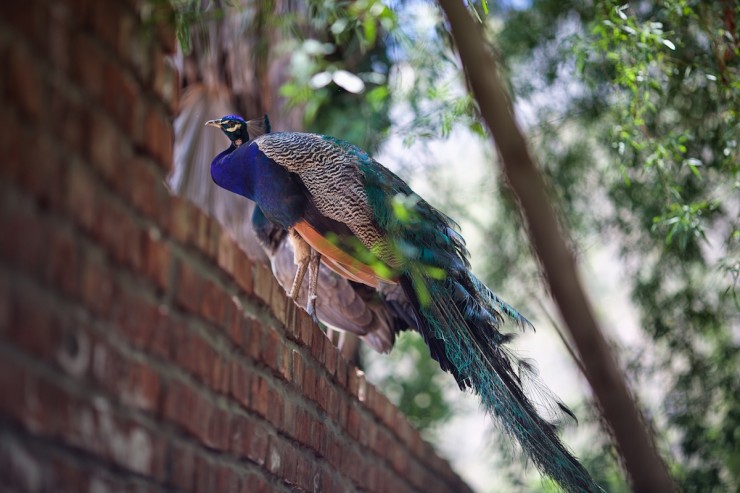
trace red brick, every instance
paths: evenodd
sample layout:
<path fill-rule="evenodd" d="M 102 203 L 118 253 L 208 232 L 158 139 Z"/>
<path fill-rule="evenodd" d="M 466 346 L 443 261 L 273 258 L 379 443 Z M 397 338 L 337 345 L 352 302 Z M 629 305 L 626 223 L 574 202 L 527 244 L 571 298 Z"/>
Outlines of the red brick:
<path fill-rule="evenodd" d="M 297 351 L 293 350 L 291 354 L 292 366 L 292 376 L 291 380 L 294 385 L 300 387 L 302 386 L 304 377 L 304 363 L 302 355 Z"/>
<path fill-rule="evenodd" d="M 283 399 L 282 406 L 283 404 L 282 415 L 282 422 L 279 429 L 289 436 L 294 436 L 296 429 L 296 415 L 297 411 L 295 402 L 289 398 L 287 399 Z"/>
<path fill-rule="evenodd" d="M 228 300 L 228 295 L 218 286 L 214 283 L 206 280 L 202 284 L 200 313 L 205 319 L 219 326 L 223 325 L 225 317 L 225 305 Z"/>
<path fill-rule="evenodd" d="M 261 426 L 250 421 L 245 438 L 245 447 L 246 457 L 250 460 L 260 465 L 264 464 L 267 456 L 267 451 L 269 436 L 265 429 Z"/>
<path fill-rule="evenodd" d="M 343 394 L 339 391 L 337 391 L 338 399 L 336 419 L 338 424 L 342 429 L 347 427 L 348 416 L 349 410 L 352 407 L 349 401 L 345 399 Z"/>
<path fill-rule="evenodd" d="M 217 223 L 210 218 L 204 211 L 197 207 L 193 223 L 191 226 L 192 231 L 191 244 L 203 254 L 210 259 L 211 257 L 211 229 L 217 227 Z M 215 245 L 213 245 L 213 253 L 217 250 Z"/>
<path fill-rule="evenodd" d="M 35 144 L 26 150 L 27 165 L 21 167 L 20 182 L 23 188 L 31 193 L 35 198 L 37 203 L 42 210 L 51 209 L 61 209 L 63 186 L 65 179 L 64 175 L 66 168 L 58 156 L 58 151 L 50 139 L 44 138 L 38 139 Z"/>
<path fill-rule="evenodd" d="M 76 295 L 80 289 L 79 283 L 80 275 L 80 256 L 78 252 L 78 244 L 76 239 L 67 231 L 54 231 L 47 246 L 49 250 L 49 254 L 47 266 L 47 279 L 54 286 L 64 295 L 72 297 Z"/>
<path fill-rule="evenodd" d="M 246 354 L 255 362 L 260 361 L 260 353 L 262 349 L 262 344 L 261 342 L 264 330 L 261 324 L 256 319 L 245 319 L 241 322 L 245 329 L 246 336 L 245 345 Z"/>
<path fill-rule="evenodd" d="M 15 287 L 11 288 L 9 278 L 0 275 L 0 334 L 7 332 L 10 328 L 14 310 L 17 304 L 17 301 L 15 297 L 17 290 Z"/>
<path fill-rule="evenodd" d="M 300 309 L 292 302 L 288 302 L 286 306 L 285 327 L 285 333 L 287 338 L 294 341 L 300 340 L 300 327 L 298 313 Z"/>
<path fill-rule="evenodd" d="M 216 491 L 216 487 L 217 477 L 214 465 L 201 456 L 197 456 L 195 463 L 195 493 L 210 493 Z"/>
<path fill-rule="evenodd" d="M 111 310 L 109 316 L 115 327 L 129 342 L 140 348 L 148 348 L 150 340 L 159 320 L 158 308 L 153 301 L 149 300 L 137 293 L 127 290 L 119 293 Z"/>
<path fill-rule="evenodd" d="M 143 107 L 138 104 L 141 98 L 140 93 L 140 88 L 136 80 L 118 65 L 113 63 L 109 63 L 105 66 L 103 76 L 106 89 L 103 95 L 103 107 L 124 131 L 127 137 L 141 130 Z M 106 5 L 101 2 L 97 2 L 101 5 Z"/>
<path fill-rule="evenodd" d="M 165 291 L 169 283 L 170 272 L 172 264 L 172 255 L 170 245 L 164 242 L 159 231 L 154 229 L 149 229 L 146 233 L 142 235 L 142 245 L 144 261 L 142 273 L 149 279 L 154 282 L 154 285 L 161 291 Z"/>
<path fill-rule="evenodd" d="M 210 386 L 213 386 L 212 377 L 212 370 L 216 356 L 216 353 L 207 341 L 199 335 L 193 333 L 186 335 L 183 331 L 183 336 L 186 337 L 186 345 L 180 344 L 182 350 L 178 350 L 178 364 L 182 367 L 188 370 L 202 382 Z"/>
<path fill-rule="evenodd" d="M 220 465 L 216 467 L 217 474 L 216 491 L 226 493 L 238 493 L 240 488 L 240 479 L 236 472 L 229 467 Z"/>
<path fill-rule="evenodd" d="M 95 191 L 98 185 L 95 181 L 93 176 L 87 168 L 78 163 L 73 163 L 69 169 L 67 174 L 66 197 L 66 206 L 68 214 L 72 217 L 75 222 L 88 232 L 92 233 L 95 229 L 98 206 L 97 205 L 98 197 Z"/>
<path fill-rule="evenodd" d="M 69 69 L 71 27 L 70 26 L 70 13 L 68 9 L 59 4 L 53 4 L 49 6 L 48 42 L 47 51 L 55 69 L 61 72 L 66 73 Z"/>
<path fill-rule="evenodd" d="M 237 249 L 234 254 L 234 275 L 237 285 L 243 290 L 245 295 L 252 295 L 254 288 L 253 269 L 253 265 L 243 251 Z"/>
<path fill-rule="evenodd" d="M 146 233 L 133 219 L 128 211 L 111 200 L 105 199 L 98 202 L 97 218 L 95 228 L 95 236 L 109 253 L 115 262 L 131 267 L 137 271 L 143 270 L 144 263 L 143 244 Z"/>
<path fill-rule="evenodd" d="M 275 318 L 284 326 L 286 323 L 287 318 L 286 309 L 288 303 L 295 304 L 288 299 L 285 292 L 280 284 L 276 281 L 271 283 L 272 289 L 270 296 L 270 305 Z"/>
<path fill-rule="evenodd" d="M 315 331 L 319 331 L 319 330 L 308 315 L 303 310 L 299 310 L 298 317 L 298 322 L 300 326 L 300 341 L 304 346 L 309 347 L 311 346 L 311 342 Z"/>
<path fill-rule="evenodd" d="M 18 268 L 23 268 L 37 277 L 41 277 L 45 264 L 47 252 L 46 248 L 48 244 L 48 231 L 35 215 L 23 210 L 6 209 L 3 203 L 3 209 L 0 213 L 0 252 L 4 258 L 11 262 Z M 5 198 L 4 200 L 8 201 L 13 199 Z"/>
<path fill-rule="evenodd" d="M 43 2 L 36 0 L 30 0 L 23 2 L 0 2 L 0 8 L 1 18 L 27 39 L 32 39 L 42 34 L 44 29 L 40 28 L 41 20 L 39 18 L 43 13 Z"/>
<path fill-rule="evenodd" d="M 276 429 L 280 429 L 282 427 L 283 413 L 283 399 L 282 394 L 271 387 L 268 390 L 268 394 L 267 419 Z"/>
<path fill-rule="evenodd" d="M 86 255 L 82 266 L 81 283 L 81 298 L 83 302 L 93 313 L 102 316 L 107 316 L 114 305 L 113 301 L 117 294 L 117 287 L 112 278 L 112 274 L 109 267 L 105 264 L 103 260 L 94 255 Z"/>
<path fill-rule="evenodd" d="M 31 139 L 26 136 L 27 131 L 21 131 L 21 127 L 17 125 L 17 121 L 14 114 L 9 111 L 0 111 L 0 128 L 5 129 L 0 134 L 0 153 L 3 157 L 3 164 L 0 168 L 1 176 L 14 183 L 22 173 L 23 167 L 21 163 L 26 162 L 25 155 L 21 159 L 21 154 L 25 152 L 27 148 L 22 141 L 21 133 L 27 141 Z M 2 82 L 0 82 L 0 90 L 2 87 Z"/>
<path fill-rule="evenodd" d="M 263 334 L 260 353 L 260 361 L 266 365 L 271 369 L 278 373 L 279 369 L 278 362 L 279 355 L 284 344 L 280 336 L 273 330 L 266 330 Z"/>
<path fill-rule="evenodd" d="M 167 452 L 168 459 L 167 461 L 170 465 L 170 473 L 168 476 L 167 484 L 188 491 L 192 490 L 195 477 L 195 455 L 191 447 L 181 445 L 175 442 L 170 442 Z"/>
<path fill-rule="evenodd" d="M 80 84 L 83 91 L 89 94 L 97 100 L 101 99 L 104 93 L 104 71 L 107 61 L 96 39 L 83 31 L 77 30 L 72 39 L 72 47 L 73 57 L 71 63 L 71 72 L 73 80 Z"/>
<path fill-rule="evenodd" d="M 257 263 L 259 264 L 253 264 L 254 280 L 254 295 L 265 303 L 269 305 L 272 292 L 274 279 L 270 270 L 267 266 Z"/>
<path fill-rule="evenodd" d="M 160 376 L 152 367 L 147 364 L 139 362 L 129 362 L 126 367 L 126 374 L 121 384 L 120 392 L 121 400 L 126 404 L 132 407 L 142 410 L 152 412 L 157 410 L 161 389 Z"/>
<path fill-rule="evenodd" d="M 329 435 L 327 438 L 327 454 L 326 458 L 329 463 L 333 468 L 338 470 L 341 466 L 342 446 L 339 440 L 333 435 Z"/>
<path fill-rule="evenodd" d="M 336 362 L 336 370 L 334 375 L 338 384 L 343 388 L 347 388 L 348 382 L 348 371 L 354 371 L 354 368 L 350 366 L 340 353 Z"/>
<path fill-rule="evenodd" d="M 47 109 L 50 119 L 63 123 L 55 127 L 52 141 L 55 146 L 63 146 L 77 153 L 86 148 L 88 136 L 87 132 L 90 109 L 82 105 L 80 101 L 70 96 L 66 87 L 56 79 L 49 80 L 51 93 L 47 99 L 48 108 Z"/>
<path fill-rule="evenodd" d="M 229 445 L 230 422 L 228 413 L 222 409 L 214 407 L 209 417 L 207 424 L 207 432 L 203 438 L 203 442 L 206 446 L 216 450 L 226 450 Z"/>
<path fill-rule="evenodd" d="M 16 104 L 21 113 L 21 120 L 28 124 L 33 124 L 29 119 L 39 122 L 43 109 L 43 97 L 45 90 L 39 68 L 30 54 L 21 50 L 19 45 L 15 45 L 16 49 L 11 50 L 10 57 L 10 65 L 6 69 L 8 94 L 8 99 Z"/>
<path fill-rule="evenodd" d="M 306 410 L 301 408 L 296 408 L 296 421 L 294 438 L 302 444 L 308 446 L 310 445 L 312 424 L 314 420 Z"/>
<path fill-rule="evenodd" d="M 177 290 L 175 298 L 176 302 L 191 313 L 198 313 L 200 309 L 201 296 L 203 289 L 203 280 L 199 274 L 195 272 L 191 265 L 181 260 L 178 266 L 179 270 L 179 274 L 176 288 Z"/>
<path fill-rule="evenodd" d="M 362 477 L 362 457 L 354 450 L 350 448 L 346 448 L 343 453 L 341 470 L 357 485 L 363 484 Z"/>
<path fill-rule="evenodd" d="M 305 491 L 313 491 L 314 482 L 313 481 L 315 462 L 309 460 L 301 454 L 296 455 L 295 470 L 295 476 L 297 485 Z"/>
<path fill-rule="evenodd" d="M 360 427 L 362 423 L 362 418 L 356 406 L 350 406 L 348 409 L 346 430 L 349 436 L 354 440 L 358 440 L 360 432 Z"/>
<path fill-rule="evenodd" d="M 217 241 L 217 248 L 216 257 L 217 265 L 226 273 L 233 277 L 234 276 L 235 256 L 238 248 L 232 237 L 224 228 L 219 231 L 219 237 Z"/>
<path fill-rule="evenodd" d="M 316 402 L 321 397 L 317 395 L 317 375 L 311 366 L 305 365 L 303 371 L 303 395 L 308 398 Z"/>
<path fill-rule="evenodd" d="M 313 450 L 322 456 L 327 456 L 327 430 L 325 425 L 319 421 L 313 421 L 311 424 L 311 432 L 310 445 Z"/>
<path fill-rule="evenodd" d="M 91 22 L 93 11 L 93 7 L 97 0 L 63 0 L 60 3 L 64 4 L 64 7 L 70 11 L 70 19 L 75 27 L 87 27 Z"/>
<path fill-rule="evenodd" d="M 60 339 L 60 331 L 57 323 L 47 309 L 39 308 L 39 301 L 28 292 L 16 292 L 12 299 L 9 326 L 4 328 L 7 337 L 14 345 L 42 360 L 52 360 Z"/>
<path fill-rule="evenodd" d="M 249 370 L 241 363 L 236 359 L 232 359 L 230 367 L 231 374 L 230 383 L 230 395 L 246 408 L 250 408 L 251 404 L 250 404 L 251 374 Z"/>
<path fill-rule="evenodd" d="M 158 307 L 156 316 L 152 321 L 150 327 L 150 336 L 146 341 L 146 348 L 153 354 L 161 358 L 168 359 L 173 359 L 174 346 L 173 342 L 174 338 L 172 334 L 181 329 L 167 316 L 162 307 Z"/>
<path fill-rule="evenodd" d="M 341 357 L 339 350 L 330 342 L 332 341 L 327 341 L 323 353 L 323 357 L 322 361 L 328 373 L 332 376 L 336 373 L 337 360 Z"/>
<path fill-rule="evenodd" d="M 394 447 L 390 450 L 391 456 L 392 466 L 396 472 L 403 477 L 407 476 L 409 471 L 409 456 L 407 452 L 401 447 Z"/>
<path fill-rule="evenodd" d="M 213 390 L 214 390 L 220 393 L 228 393 L 230 386 L 230 362 L 228 358 L 217 354 L 213 363 L 212 376 Z"/>
<path fill-rule="evenodd" d="M 287 444 L 279 438 L 274 436 L 270 436 L 266 466 L 269 472 L 278 477 L 286 477 L 286 466 L 289 461 Z"/>
<path fill-rule="evenodd" d="M 128 13 L 123 6 L 117 2 L 99 2 L 92 2 L 91 16 L 92 26 L 94 28 L 96 38 L 103 43 L 108 45 L 108 48 L 115 49 L 118 43 L 119 29 L 119 23 L 121 18 Z"/>
<path fill-rule="evenodd" d="M 287 381 L 291 381 L 292 375 L 292 350 L 286 345 L 281 341 L 280 351 L 278 355 L 278 376 Z"/>
<path fill-rule="evenodd" d="M 331 382 L 327 380 L 321 380 L 325 382 L 324 389 L 324 398 L 320 401 L 323 409 L 327 412 L 332 419 L 338 419 L 339 400 L 339 396 L 338 392 Z"/>
<path fill-rule="evenodd" d="M 171 206 L 172 212 L 170 216 L 170 220 L 168 232 L 175 240 L 184 245 L 191 243 L 193 237 L 193 226 L 197 219 L 198 210 L 193 205 L 181 197 L 173 196 L 171 200 Z"/>
<path fill-rule="evenodd" d="M 246 329 L 243 323 L 244 317 L 241 305 L 237 298 L 232 298 L 231 310 L 227 310 L 227 326 L 226 328 L 228 336 L 233 344 L 238 347 L 242 347 L 244 343 L 246 335 Z"/>
<path fill-rule="evenodd" d="M 256 374 L 253 374 L 250 381 L 250 405 L 251 409 L 264 418 L 268 418 L 269 408 L 269 392 L 271 391 L 269 383 L 262 377 Z"/>
<path fill-rule="evenodd" d="M 94 168 L 103 178 L 106 182 L 114 185 L 121 180 L 122 166 L 125 161 L 123 141 L 121 132 L 108 119 L 104 117 L 102 112 L 90 112 L 88 116 L 86 129 L 88 142 L 87 156 Z"/>
<path fill-rule="evenodd" d="M 173 131 L 170 119 L 164 115 L 161 111 L 150 108 L 147 113 L 144 120 L 144 136 L 143 149 L 166 171 L 170 171 L 173 163 L 172 159 L 173 145 Z"/>
<path fill-rule="evenodd" d="M 264 478 L 254 473 L 248 473 L 244 478 L 241 485 L 240 493 L 271 493 L 274 491 L 266 481 Z M 327 492 L 331 490 L 323 490 Z"/>
<path fill-rule="evenodd" d="M 324 360 L 324 354 L 328 346 L 332 345 L 328 340 L 324 332 L 314 327 L 314 330 L 312 330 L 312 338 L 311 342 L 309 346 L 311 353 L 316 360 L 320 362 Z"/>
<path fill-rule="evenodd" d="M 124 185 L 123 179 L 117 190 L 130 201 L 137 211 L 158 223 L 161 227 L 166 227 L 170 221 L 171 197 L 163 182 L 163 178 L 160 172 L 154 169 L 149 160 L 139 155 L 132 155 L 124 165 L 129 181 Z"/>

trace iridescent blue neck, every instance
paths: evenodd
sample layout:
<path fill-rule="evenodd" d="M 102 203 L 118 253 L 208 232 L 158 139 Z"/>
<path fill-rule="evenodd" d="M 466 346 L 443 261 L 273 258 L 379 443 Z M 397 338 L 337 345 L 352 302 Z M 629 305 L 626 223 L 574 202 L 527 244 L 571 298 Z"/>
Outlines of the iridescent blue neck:
<path fill-rule="evenodd" d="M 258 145 L 253 142 L 238 147 L 233 145 L 218 155 L 211 164 L 211 176 L 215 183 L 221 187 L 254 201 L 258 204 L 268 219 L 286 229 L 302 219 L 307 205 L 307 192 L 298 177 L 276 163 L 259 150 Z"/>
<path fill-rule="evenodd" d="M 216 156 L 211 164 L 211 177 L 216 184 L 225 189 L 250 199 L 254 200 L 253 186 L 253 182 L 250 163 L 238 159 L 239 155 L 234 153 L 240 148 L 232 144 L 231 146 Z"/>

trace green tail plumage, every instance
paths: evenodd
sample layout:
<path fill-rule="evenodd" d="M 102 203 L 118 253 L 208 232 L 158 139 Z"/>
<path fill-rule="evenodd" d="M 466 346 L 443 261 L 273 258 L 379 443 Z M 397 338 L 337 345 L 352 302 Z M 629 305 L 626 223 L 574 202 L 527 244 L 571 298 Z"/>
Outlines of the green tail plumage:
<path fill-rule="evenodd" d="M 433 357 L 439 361 L 442 368 L 453 374 L 461 388 L 469 388 L 479 395 L 484 408 L 495 417 L 503 430 L 518 441 L 525 453 L 541 471 L 552 478 L 565 490 L 571 492 L 590 492 L 601 491 L 584 468 L 565 447 L 556 435 L 554 426 L 540 416 L 532 401 L 525 395 L 523 387 L 529 377 L 534 378 L 533 370 L 528 363 L 517 360 L 504 347 L 511 336 L 498 331 L 503 319 L 502 315 L 520 325 L 528 325 L 527 321 L 515 310 L 503 302 L 471 274 L 460 278 L 448 278 L 444 280 L 427 280 L 432 300 L 425 305 L 418 304 L 419 329 L 430 347 Z M 564 405 L 556 401 L 552 401 L 555 410 L 573 416 Z M 404 288 L 410 297 L 414 298 L 414 290 L 409 280 L 403 280 Z"/>
<path fill-rule="evenodd" d="M 385 231 L 405 260 L 404 271 L 400 281 L 416 312 L 417 327 L 442 369 L 451 373 L 462 389 L 469 389 L 478 394 L 485 409 L 493 416 L 504 431 L 518 441 L 524 452 L 542 472 L 553 479 L 566 491 L 582 493 L 602 491 L 579 462 L 566 448 L 556 434 L 554 425 L 541 417 L 535 405 L 525 394 L 524 387 L 530 385 L 536 388 L 540 398 L 539 406 L 545 406 L 550 414 L 574 416 L 567 408 L 538 384 L 534 369 L 528 362 L 517 359 L 505 347 L 513 336 L 501 331 L 502 324 L 507 320 L 524 329 L 532 324 L 489 289 L 470 272 L 464 240 L 455 230 L 457 224 L 411 192 L 405 182 L 385 168 L 368 158 L 358 164 L 370 205 L 381 229 Z M 410 206 L 399 218 L 397 207 L 399 201 Z M 445 273 L 440 277 L 427 274 L 431 268 Z"/>

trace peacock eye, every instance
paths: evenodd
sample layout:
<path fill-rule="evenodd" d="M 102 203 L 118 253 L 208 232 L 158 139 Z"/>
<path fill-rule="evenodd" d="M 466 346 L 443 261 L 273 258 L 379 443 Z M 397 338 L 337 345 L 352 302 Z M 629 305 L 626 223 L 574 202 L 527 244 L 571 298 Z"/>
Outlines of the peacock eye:
<path fill-rule="evenodd" d="M 241 127 L 241 123 L 234 123 L 232 126 L 228 127 L 223 127 L 226 132 L 234 132 Z"/>

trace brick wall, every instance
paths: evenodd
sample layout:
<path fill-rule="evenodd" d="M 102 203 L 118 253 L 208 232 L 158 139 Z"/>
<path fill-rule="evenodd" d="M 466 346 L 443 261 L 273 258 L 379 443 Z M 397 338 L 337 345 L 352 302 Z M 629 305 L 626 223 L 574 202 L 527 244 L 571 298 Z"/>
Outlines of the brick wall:
<path fill-rule="evenodd" d="M 318 491 L 440 492 L 469 490 L 399 413 L 353 366 L 349 366 L 304 312 L 289 303 L 265 266 L 252 264 L 220 227 L 191 205 L 169 195 L 162 182 L 171 164 L 173 115 L 177 99 L 176 77 L 165 58 L 174 48 L 172 34 L 162 29 L 143 37 L 134 6 L 122 0 L 61 1 L 26 0 L 0 2 L 0 159 L 0 483 L 2 491 L 195 491 L 199 492 Z"/>

